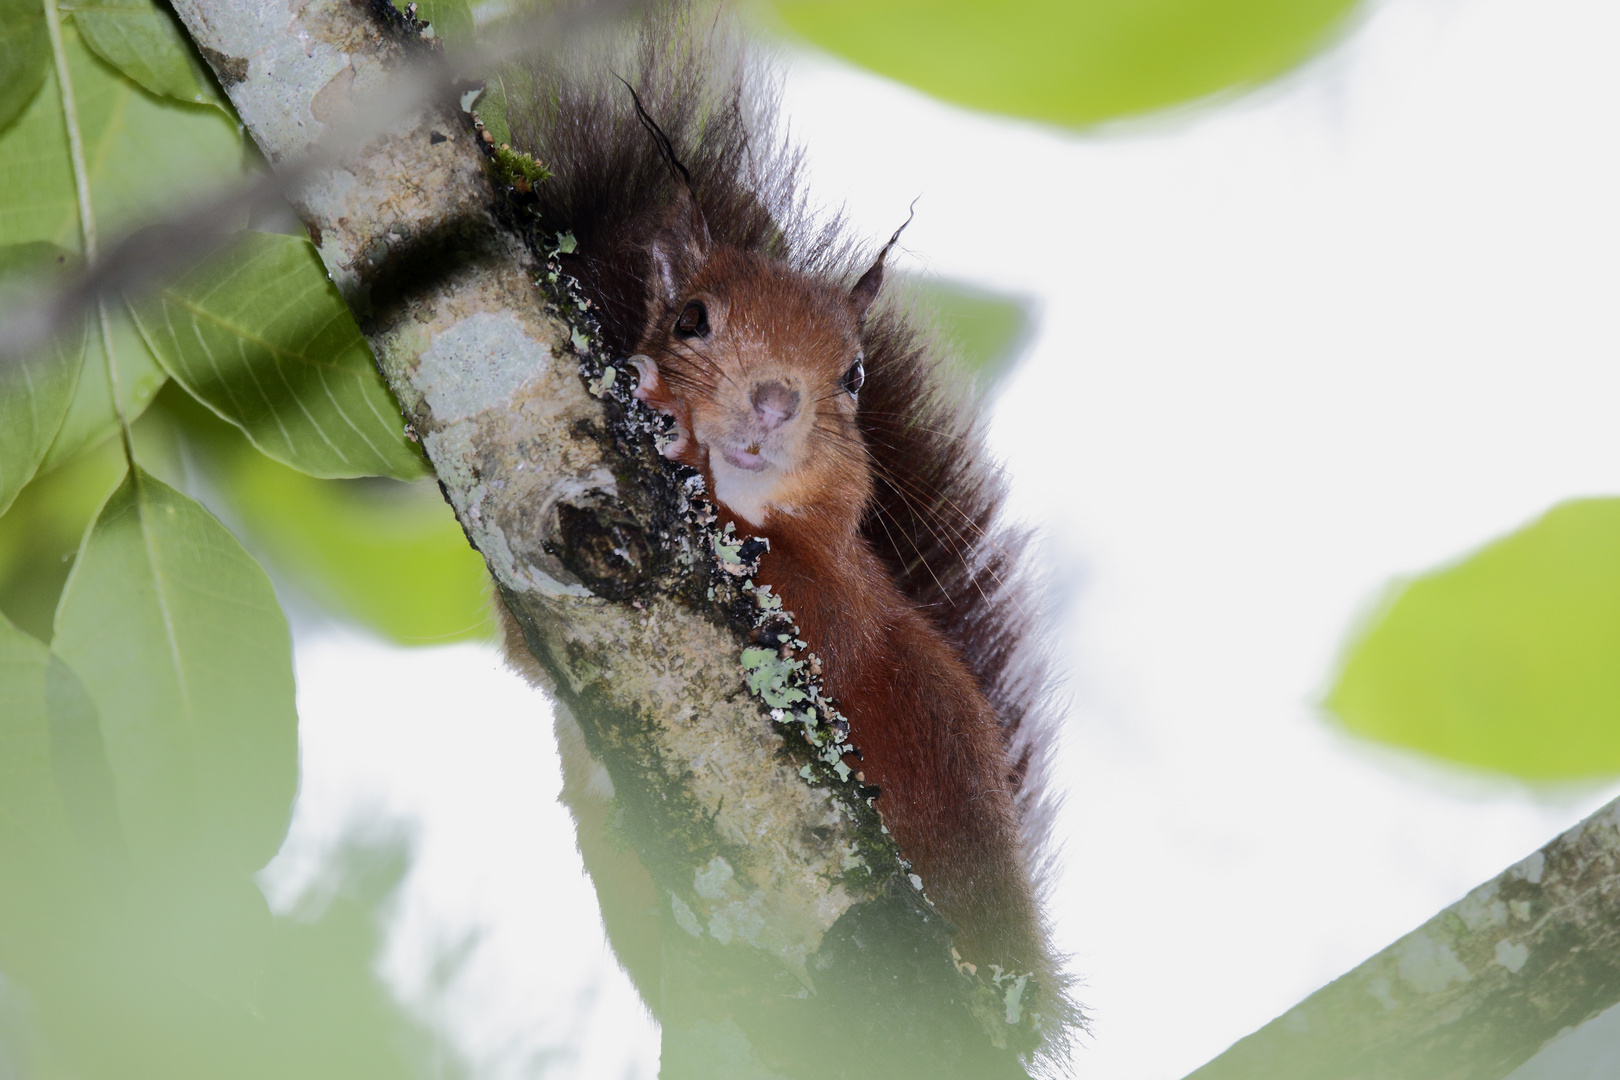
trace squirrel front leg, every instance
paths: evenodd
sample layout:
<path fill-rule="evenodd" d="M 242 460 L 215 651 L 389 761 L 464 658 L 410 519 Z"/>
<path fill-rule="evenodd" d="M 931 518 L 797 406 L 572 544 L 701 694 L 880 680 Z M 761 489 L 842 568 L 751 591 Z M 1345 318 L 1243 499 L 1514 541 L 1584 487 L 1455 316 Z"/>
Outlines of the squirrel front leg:
<path fill-rule="evenodd" d="M 649 356 L 638 354 L 630 358 L 629 362 L 638 372 L 638 384 L 633 396 L 661 414 L 674 417 L 676 439 L 662 449 L 662 456 L 694 468 L 703 469 L 706 464 L 703 451 L 693 436 L 689 405 L 673 396 L 662 377 L 656 362 Z"/>

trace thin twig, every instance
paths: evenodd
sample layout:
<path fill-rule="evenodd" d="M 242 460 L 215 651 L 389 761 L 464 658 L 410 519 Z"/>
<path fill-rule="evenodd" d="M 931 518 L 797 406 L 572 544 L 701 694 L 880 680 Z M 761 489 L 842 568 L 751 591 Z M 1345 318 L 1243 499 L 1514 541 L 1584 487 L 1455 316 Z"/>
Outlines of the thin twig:
<path fill-rule="evenodd" d="M 323 171 L 342 165 L 370 140 L 434 102 L 455 101 L 468 83 L 535 49 L 561 47 L 586 30 L 639 13 L 647 0 L 613 0 L 589 5 L 559 5 L 516 26 L 503 26 L 500 43 L 414 57 L 357 104 L 347 122 L 329 126 L 298 158 L 278 160 L 272 172 L 222 186 L 184 211 L 158 218 L 127 235 L 98 259 L 89 199 L 88 177 L 76 126 L 69 131 L 85 238 L 86 267 L 57 291 L 31 295 L 0 314 L 0 365 L 33 354 L 96 307 L 102 298 L 117 296 L 134 299 L 153 291 L 221 247 L 240 230 L 243 217 L 280 208 Z M 53 43 L 58 55 L 58 71 L 66 70 L 54 0 L 46 0 Z M 64 107 L 71 110 L 71 94 L 64 90 Z"/>

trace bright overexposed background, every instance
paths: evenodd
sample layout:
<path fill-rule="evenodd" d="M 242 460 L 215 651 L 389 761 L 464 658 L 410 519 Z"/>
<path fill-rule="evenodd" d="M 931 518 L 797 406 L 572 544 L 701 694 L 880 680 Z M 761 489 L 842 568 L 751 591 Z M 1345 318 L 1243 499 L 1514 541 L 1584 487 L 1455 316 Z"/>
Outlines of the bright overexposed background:
<path fill-rule="evenodd" d="M 1336 47 L 1278 85 L 1162 119 L 1076 135 L 966 113 L 818 57 L 789 52 L 784 112 L 808 150 L 812 191 L 874 240 L 887 235 L 921 194 L 904 246 L 909 267 L 1028 298 L 1038 317 L 1028 354 L 997 397 L 992 441 L 1014 478 L 1016 510 L 1044 532 L 1069 704 L 1060 755 L 1062 869 L 1051 910 L 1095 1023 L 1076 1070 L 1098 1080 L 1175 1080 L 1616 795 L 1616 788 L 1534 790 L 1377 750 L 1339 734 L 1316 707 L 1347 634 L 1392 579 L 1454 558 L 1570 496 L 1620 492 L 1620 151 L 1619 9 L 1605 0 L 1393 0 L 1370 7 Z M 415 861 L 393 905 L 383 970 L 395 992 L 489 1077 L 655 1075 L 658 1034 L 606 950 L 559 790 L 548 706 L 475 645 L 403 652 L 309 620 L 296 639 L 304 775 L 292 834 L 262 880 L 280 910 L 318 903 L 323 861 L 355 832 L 406 836 Z"/>

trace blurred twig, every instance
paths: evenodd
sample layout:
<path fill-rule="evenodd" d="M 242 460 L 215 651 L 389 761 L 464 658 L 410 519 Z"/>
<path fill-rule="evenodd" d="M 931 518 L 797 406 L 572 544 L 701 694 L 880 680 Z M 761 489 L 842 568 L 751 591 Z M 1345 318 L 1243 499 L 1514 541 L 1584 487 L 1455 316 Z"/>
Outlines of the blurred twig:
<path fill-rule="evenodd" d="M 456 100 L 512 59 L 540 50 L 562 48 L 581 33 L 640 13 L 648 0 L 600 0 L 589 4 L 561 4 L 502 22 L 499 43 L 481 42 L 465 49 L 423 49 L 401 59 L 399 68 L 360 101 L 344 121 L 330 125 L 300 156 L 277 160 L 270 171 L 228 184 L 184 210 L 158 218 L 126 235 L 56 289 L 22 290 L 0 314 L 0 365 L 36 353 L 108 297 L 136 298 L 150 293 L 224 245 L 248 217 L 278 210 L 318 175 L 349 160 L 369 141 L 433 103 Z"/>

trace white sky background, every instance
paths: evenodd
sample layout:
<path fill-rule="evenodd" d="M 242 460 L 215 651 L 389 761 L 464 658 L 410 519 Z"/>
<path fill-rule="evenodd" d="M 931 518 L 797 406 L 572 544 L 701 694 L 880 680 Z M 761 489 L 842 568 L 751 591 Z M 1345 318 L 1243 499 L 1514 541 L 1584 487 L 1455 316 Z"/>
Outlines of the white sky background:
<path fill-rule="evenodd" d="M 1211 109 L 1081 137 L 969 114 L 821 59 L 793 56 L 784 107 L 809 150 L 812 192 L 847 209 L 858 232 L 881 240 L 923 195 L 904 245 L 910 266 L 1036 300 L 1040 322 L 1030 352 L 999 400 L 992 434 L 1014 477 L 1017 510 L 1042 526 L 1061 593 L 1062 645 L 1073 703 L 1062 754 L 1064 868 L 1052 909 L 1097 1024 L 1077 1071 L 1095 1080 L 1175 1080 L 1602 804 L 1614 789 L 1535 793 L 1374 750 L 1335 733 L 1315 711 L 1348 628 L 1391 578 L 1453 558 L 1571 496 L 1620 493 L 1620 131 L 1620 10 L 1607 0 L 1389 0 L 1332 52 L 1279 85 Z M 545 1076 L 652 1076 L 658 1036 L 607 956 L 562 809 L 546 706 L 475 647 L 403 652 L 322 630 L 297 642 L 305 776 L 292 837 L 265 879 L 275 903 L 290 906 L 345 827 L 390 819 L 410 824 L 419 857 L 400 899 L 384 969 L 404 998 L 434 1017 L 492 1078 L 540 1076 L 546 1053 L 564 1049 Z M 429 990 L 432 958 L 467 942 L 466 963 L 444 993 Z"/>

